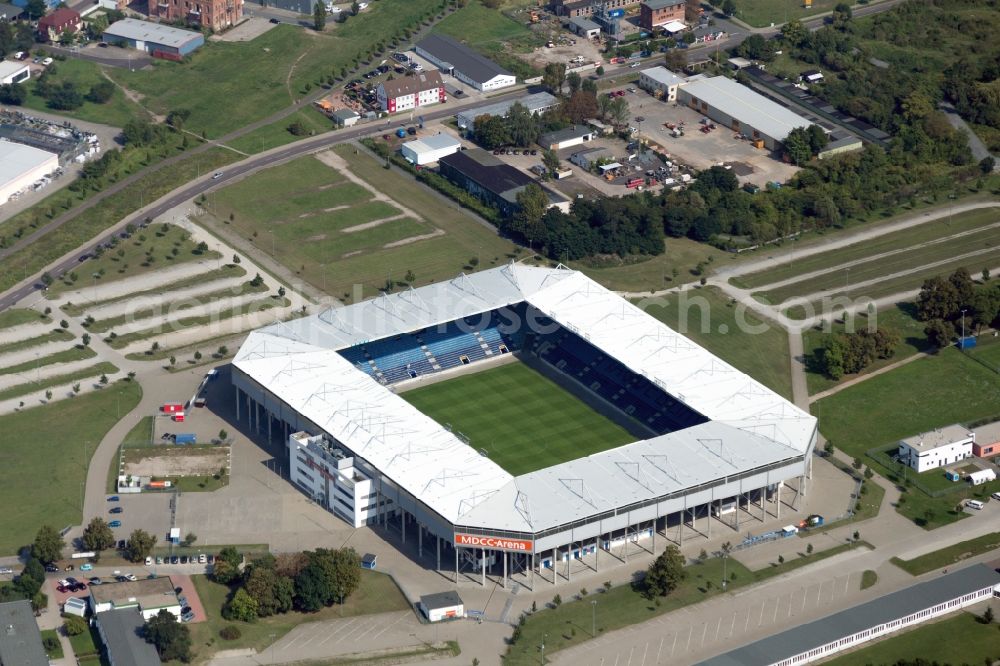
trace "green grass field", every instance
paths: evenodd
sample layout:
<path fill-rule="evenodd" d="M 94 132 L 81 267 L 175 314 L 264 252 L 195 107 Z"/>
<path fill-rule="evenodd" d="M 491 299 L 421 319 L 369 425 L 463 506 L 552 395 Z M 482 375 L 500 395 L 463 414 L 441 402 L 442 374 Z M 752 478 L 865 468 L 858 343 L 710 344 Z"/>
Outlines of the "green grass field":
<path fill-rule="evenodd" d="M 833 0 L 813 0 L 811 7 L 806 8 L 801 0 L 735 0 L 737 11 L 735 16 L 755 27 L 766 27 L 772 24 L 779 24 L 792 19 L 801 19 L 821 13 L 831 11 L 837 3 Z"/>
<path fill-rule="evenodd" d="M 225 620 L 220 613 L 230 593 L 229 588 L 201 575 L 191 577 L 207 615 L 207 621 L 190 625 L 196 663 L 204 663 L 210 655 L 219 650 L 243 648 L 253 648 L 260 651 L 270 644 L 278 640 L 299 624 L 369 614 L 408 610 L 410 605 L 390 576 L 362 569 L 359 589 L 348 598 L 344 604 L 325 608 L 316 613 L 291 612 L 260 619 L 252 623 Z M 233 642 L 220 639 L 218 632 L 226 625 L 237 625 L 242 636 Z"/>
<path fill-rule="evenodd" d="M 970 557 L 976 556 L 1000 548 L 1000 533 L 994 532 L 969 540 L 960 542 L 944 548 L 930 552 L 910 560 L 904 560 L 894 557 L 889 561 L 912 575 L 917 576 L 938 569 L 948 567 Z"/>
<path fill-rule="evenodd" d="M 747 309 L 732 305 L 722 292 L 714 288 L 703 288 L 679 295 L 671 294 L 667 297 L 633 301 L 649 314 L 706 348 L 714 354 L 786 397 L 792 397 L 788 335 L 775 324 L 761 320 Z"/>
<path fill-rule="evenodd" d="M 24 105 L 27 108 L 63 115 L 73 118 L 108 125 L 119 128 L 133 118 L 147 118 L 148 116 L 138 105 L 128 99 L 122 90 L 117 88 L 109 101 L 103 104 L 97 104 L 86 100 L 81 107 L 72 111 L 56 111 L 48 107 L 45 99 L 35 94 L 35 76 L 27 85 L 29 93 Z M 57 86 L 65 81 L 73 81 L 81 93 L 85 96 L 94 84 L 106 80 L 102 75 L 102 66 L 92 62 L 78 59 L 68 59 L 54 62 L 55 73 L 50 78 Z"/>
<path fill-rule="evenodd" d="M 473 448 L 486 450 L 490 458 L 513 475 L 519 475 L 616 447 L 637 440 L 628 431 L 592 409 L 564 388 L 522 363 L 514 363 L 402 393 L 404 399 L 441 424 L 450 424 L 452 428 L 468 437 Z"/>
<path fill-rule="evenodd" d="M 379 41 L 387 41 L 403 27 L 410 26 L 423 15 L 441 6 L 437 0 L 381 0 L 343 25 L 329 22 L 324 34 L 288 25 L 277 26 L 250 42 L 208 42 L 183 63 L 156 60 L 151 69 L 133 72 L 117 69 L 107 72 L 118 82 L 144 96 L 143 103 L 155 113 L 165 114 L 174 109 L 189 109 L 192 113 L 186 124 L 188 129 L 215 138 L 268 116 L 288 106 L 306 94 L 306 83 L 314 85 L 331 74 L 338 74 L 343 67 L 352 68 L 354 59 Z"/>
<path fill-rule="evenodd" d="M 232 148 L 251 154 L 267 150 L 299 140 L 304 137 L 293 135 L 287 128 L 294 122 L 299 122 L 308 132 L 318 134 L 331 130 L 334 126 L 331 119 L 326 116 L 314 107 L 310 106 L 299 110 L 287 117 L 254 130 L 227 143 Z"/>
<path fill-rule="evenodd" d="M 871 365 L 858 375 L 848 375 L 838 381 L 830 379 L 820 372 L 814 360 L 817 352 L 821 350 L 828 333 L 811 328 L 803 332 L 803 346 L 807 360 L 807 382 L 810 395 L 830 389 L 845 381 L 870 373 L 888 365 L 910 357 L 922 351 L 926 351 L 929 346 L 924 333 L 925 324 L 914 317 L 915 305 L 911 303 L 898 303 L 877 311 L 874 320 L 876 326 L 881 329 L 888 328 L 898 333 L 901 339 L 894 356 L 888 359 L 878 359 Z M 857 317 L 854 322 L 854 331 L 860 331 L 867 327 L 869 322 L 869 317 Z M 843 323 L 838 322 L 833 324 L 831 332 L 835 334 L 843 333 L 846 327 Z"/>
<path fill-rule="evenodd" d="M 530 76 L 532 72 L 530 65 L 517 57 L 515 53 L 530 53 L 533 48 L 545 44 L 540 33 L 533 33 L 527 26 L 528 15 L 522 13 L 520 22 L 511 18 L 497 10 L 488 8 L 479 2 L 469 2 L 462 8 L 447 17 L 434 27 L 433 31 L 445 34 L 468 44 L 480 52 L 522 77 Z"/>
<path fill-rule="evenodd" d="M 894 442 L 911 435 L 954 423 L 967 422 L 996 414 L 1000 409 L 1000 376 L 969 359 L 953 348 L 949 348 L 932 357 L 919 360 L 845 389 L 812 404 L 812 413 L 820 417 L 820 431 L 839 448 L 853 456 L 861 456 L 869 449 Z"/>
<path fill-rule="evenodd" d="M 80 499 L 81 485 L 86 478 L 89 457 L 105 434 L 118 420 L 120 414 L 125 414 L 137 405 L 141 397 L 141 389 L 136 382 L 117 382 L 102 390 L 86 394 L 73 399 L 34 408 L 0 417 L 0 430 L 3 434 L 4 445 L 0 451 L 0 462 L 3 466 L 5 482 L 0 485 L 0 501 L 6 506 L 17 506 L 19 510 L 0 513 L 0 554 L 15 554 L 18 548 L 32 540 L 39 526 L 47 523 L 58 529 L 81 521 Z M 39 493 L 39 483 L 44 483 L 45 491 Z"/>
<path fill-rule="evenodd" d="M 0 313 L 0 328 L 6 328 L 30 323 L 45 322 L 51 322 L 51 318 L 44 315 L 36 310 L 15 308 L 6 310 Z"/>
<path fill-rule="evenodd" d="M 995 269 L 1000 262 L 1000 226 L 971 232 L 959 237 L 904 251 L 886 257 L 878 258 L 844 269 L 838 268 L 820 275 L 773 289 L 755 293 L 773 303 L 780 303 L 790 298 L 818 294 L 877 297 L 910 287 L 917 288 L 927 277 L 949 273 L 958 267 L 967 267 L 972 274 L 979 274 L 982 268 Z M 883 280 L 878 279 L 903 271 L 911 271 L 918 266 L 922 268 L 906 275 Z M 1000 220 L 1000 212 L 996 212 L 994 222 Z M 876 281 L 865 287 L 860 283 Z M 939 262 L 946 262 L 940 265 L 930 266 Z"/>
<path fill-rule="evenodd" d="M 796 258 L 794 248 L 786 253 L 787 262 L 767 270 L 740 276 L 739 281 L 741 286 L 753 289 L 815 271 L 834 268 L 846 262 L 861 260 L 882 253 L 913 247 L 917 245 L 939 240 L 958 233 L 973 231 L 1000 221 L 1000 209 L 987 209 L 968 212 L 930 222 L 836 249 Z M 856 278 L 852 269 L 852 281 Z"/>
<path fill-rule="evenodd" d="M 890 666 L 903 659 L 909 663 L 921 658 L 926 664 L 983 664 L 984 660 L 992 662 L 1000 650 L 1000 635 L 995 624 L 989 625 L 980 624 L 973 614 L 963 611 L 930 624 L 917 626 L 913 629 L 877 642 L 870 646 L 853 651 L 826 662 L 824 666 L 855 666 L 861 664 L 876 666 Z"/>
<path fill-rule="evenodd" d="M 211 261 L 210 267 L 214 268 L 220 255 L 214 250 L 199 252 L 188 231 L 174 225 L 162 224 L 138 230 L 128 239 L 118 239 L 115 247 L 105 251 L 100 257 L 93 258 L 75 270 L 68 271 L 62 280 L 54 281 L 45 294 L 52 300 L 68 290 L 81 290 L 107 282 L 130 278 L 176 264 L 197 261 Z"/>
<path fill-rule="evenodd" d="M 389 279 L 401 284 L 408 271 L 413 271 L 415 287 L 453 277 L 463 270 L 500 265 L 513 256 L 513 246 L 454 205 L 399 171 L 382 169 L 382 163 L 363 152 L 356 154 L 353 146 L 340 146 L 335 152 L 346 161 L 352 173 L 391 197 L 391 202 L 375 200 L 371 192 L 313 157 L 305 157 L 260 173 L 219 191 L 209 198 L 207 209 L 213 214 L 207 221 L 222 237 L 233 233 L 253 241 L 262 252 L 274 252 L 278 260 L 316 287 L 346 302 L 377 295 Z M 353 227 L 388 218 L 397 218 L 366 228 L 349 230 Z M 403 213 L 402 206 L 408 207 L 422 220 Z"/>

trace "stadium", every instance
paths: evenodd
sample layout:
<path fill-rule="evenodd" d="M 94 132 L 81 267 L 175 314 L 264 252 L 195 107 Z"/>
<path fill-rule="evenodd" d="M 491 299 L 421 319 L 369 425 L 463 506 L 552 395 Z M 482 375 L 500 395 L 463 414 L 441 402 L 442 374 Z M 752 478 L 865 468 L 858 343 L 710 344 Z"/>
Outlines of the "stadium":
<path fill-rule="evenodd" d="M 817 433 L 815 418 L 579 272 L 562 267 L 543 268 L 512 264 L 267 326 L 251 333 L 232 362 L 238 416 L 259 433 L 280 436 L 288 444 L 290 480 L 320 505 L 355 526 L 386 526 L 436 553 L 437 564 L 485 580 L 487 573 L 533 585 L 536 572 L 553 583 L 570 578 L 572 560 L 598 571 L 602 561 L 626 558 L 630 543 L 655 553 L 657 535 L 678 542 L 693 534 L 710 535 L 713 528 L 739 531 L 740 520 L 763 519 L 767 510 L 780 518 L 780 502 L 797 504 L 804 493 Z"/>

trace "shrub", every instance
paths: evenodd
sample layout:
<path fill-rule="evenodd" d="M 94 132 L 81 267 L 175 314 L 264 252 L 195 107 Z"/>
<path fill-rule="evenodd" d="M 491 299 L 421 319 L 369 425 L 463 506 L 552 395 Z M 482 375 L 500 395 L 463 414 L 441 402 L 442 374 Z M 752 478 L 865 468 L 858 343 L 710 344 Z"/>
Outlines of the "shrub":
<path fill-rule="evenodd" d="M 241 635 L 239 628 L 233 625 L 226 625 L 219 631 L 219 635 L 222 639 L 231 641 L 239 639 Z"/>
<path fill-rule="evenodd" d="M 64 616 L 64 628 L 68 636 L 74 636 L 83 634 L 88 628 L 87 621 L 83 618 L 76 616 Z"/>

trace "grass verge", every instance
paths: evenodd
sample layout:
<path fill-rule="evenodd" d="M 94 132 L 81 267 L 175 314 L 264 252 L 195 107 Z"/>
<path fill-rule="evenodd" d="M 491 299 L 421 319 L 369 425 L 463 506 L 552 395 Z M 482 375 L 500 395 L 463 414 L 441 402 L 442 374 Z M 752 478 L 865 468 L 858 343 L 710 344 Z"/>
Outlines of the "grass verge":
<path fill-rule="evenodd" d="M 24 324 L 41 322 L 44 323 L 51 323 L 51 318 L 31 309 L 19 308 L 15 308 L 0 312 L 0 329 L 7 328 Z"/>
<path fill-rule="evenodd" d="M 27 372 L 33 369 L 55 364 L 72 362 L 91 358 L 97 355 L 90 347 L 81 348 L 74 346 L 60 352 L 40 358 L 35 361 L 30 361 L 13 366 L 0 368 L 0 375 L 14 374 Z"/>
<path fill-rule="evenodd" d="M 95 378 L 103 374 L 109 374 L 117 372 L 118 368 L 110 362 L 102 362 L 74 372 L 47 378 L 37 383 L 33 382 L 14 386 L 0 392 L 0 400 L 5 400 L 21 396 L 39 391 L 89 378 Z"/>
<path fill-rule="evenodd" d="M 878 574 L 873 570 L 864 570 L 862 573 L 860 588 L 862 590 L 868 589 L 876 584 L 878 580 Z"/>
<path fill-rule="evenodd" d="M 66 341 L 72 340 L 76 337 L 65 329 L 57 328 L 45 334 L 14 342 L 0 345 L 0 354 L 6 354 L 53 342 Z"/>
<path fill-rule="evenodd" d="M 1000 548 L 1000 532 L 993 532 L 976 538 L 960 542 L 925 554 L 909 560 L 904 560 L 897 557 L 891 558 L 890 562 L 910 574 L 916 576 L 956 564 L 966 559 Z"/>
<path fill-rule="evenodd" d="M 79 492 L 86 477 L 90 454 L 108 431 L 118 420 L 120 415 L 128 412 L 138 404 L 142 391 L 136 382 L 118 381 L 103 390 L 82 395 L 75 399 L 0 416 L 0 430 L 3 434 L 4 483 L 0 484 L 0 502 L 7 506 L 19 506 L 17 511 L 0 512 L 0 553 L 13 554 L 23 545 L 31 541 L 40 525 L 49 524 L 58 529 L 68 525 L 79 524 L 81 519 Z M 46 479 L 46 492 L 38 493 L 38 479 Z M 24 497 L 32 497 L 32 502 L 23 502 Z"/>

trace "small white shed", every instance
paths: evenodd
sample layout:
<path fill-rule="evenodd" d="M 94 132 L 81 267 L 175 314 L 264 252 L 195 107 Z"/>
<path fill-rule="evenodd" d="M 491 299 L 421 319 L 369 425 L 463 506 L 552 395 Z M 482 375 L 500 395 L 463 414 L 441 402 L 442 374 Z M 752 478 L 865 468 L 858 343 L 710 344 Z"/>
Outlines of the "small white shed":
<path fill-rule="evenodd" d="M 995 472 L 991 469 L 984 469 L 970 474 L 967 478 L 972 485 L 980 485 L 995 480 L 997 477 Z"/>
<path fill-rule="evenodd" d="M 64 614 L 73 615 L 80 617 L 85 617 L 89 605 L 86 598 L 70 597 L 64 603 L 63 610 Z"/>
<path fill-rule="evenodd" d="M 421 596 L 419 603 L 420 610 L 424 613 L 430 622 L 435 622 L 450 619 L 461 618 L 465 616 L 464 603 L 456 591 L 449 591 Z"/>

